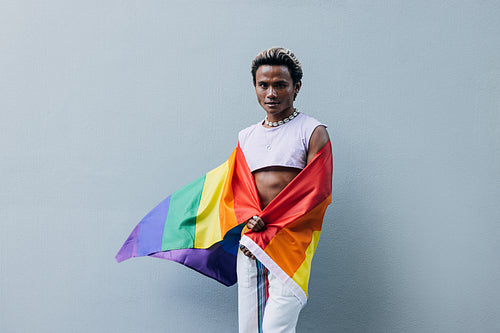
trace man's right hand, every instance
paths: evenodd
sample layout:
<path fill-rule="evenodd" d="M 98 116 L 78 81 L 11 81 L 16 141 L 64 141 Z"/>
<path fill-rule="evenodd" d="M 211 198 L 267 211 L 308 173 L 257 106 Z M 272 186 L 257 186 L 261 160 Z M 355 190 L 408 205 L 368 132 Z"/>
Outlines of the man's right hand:
<path fill-rule="evenodd" d="M 266 225 L 264 221 L 259 217 L 257 216 L 253 216 L 255 217 L 250 218 L 246 223 L 247 228 L 250 229 L 255 232 L 259 232 L 264 230 L 266 229 Z"/>
<path fill-rule="evenodd" d="M 247 228 L 255 232 L 259 232 L 264 230 L 266 229 L 266 225 L 264 221 L 259 217 L 257 216 L 253 216 L 255 217 L 250 218 L 246 223 Z M 240 248 L 243 254 L 252 259 L 256 259 L 256 258 L 245 246 L 241 245 L 240 244 Z"/>

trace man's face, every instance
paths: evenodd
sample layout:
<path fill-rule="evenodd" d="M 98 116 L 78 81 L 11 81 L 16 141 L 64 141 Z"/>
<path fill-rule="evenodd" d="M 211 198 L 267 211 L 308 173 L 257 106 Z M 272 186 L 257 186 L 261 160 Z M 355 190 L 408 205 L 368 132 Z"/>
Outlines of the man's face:
<path fill-rule="evenodd" d="M 271 120 L 280 120 L 291 114 L 293 111 L 293 103 L 295 94 L 299 91 L 301 85 L 301 81 L 294 85 L 288 67 L 277 65 L 261 65 L 256 72 L 256 86 L 255 86 L 258 102 L 271 118 L 276 118 Z"/>

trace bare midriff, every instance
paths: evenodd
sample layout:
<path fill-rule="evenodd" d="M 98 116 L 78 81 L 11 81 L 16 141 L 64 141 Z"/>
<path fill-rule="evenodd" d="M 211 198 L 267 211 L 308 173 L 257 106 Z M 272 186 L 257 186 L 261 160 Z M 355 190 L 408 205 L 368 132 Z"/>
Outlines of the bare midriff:
<path fill-rule="evenodd" d="M 301 169 L 288 167 L 276 166 L 272 166 L 256 170 L 253 173 L 261 205 L 261 209 L 263 209 L 300 173 Z"/>

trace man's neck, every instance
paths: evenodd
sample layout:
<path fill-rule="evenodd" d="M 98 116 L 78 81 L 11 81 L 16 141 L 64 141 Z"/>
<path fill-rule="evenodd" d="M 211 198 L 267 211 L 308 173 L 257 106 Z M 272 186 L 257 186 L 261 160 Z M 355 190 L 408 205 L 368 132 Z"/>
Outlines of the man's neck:
<path fill-rule="evenodd" d="M 277 114 L 272 114 L 268 112 L 266 112 L 267 114 L 267 118 L 269 122 L 277 122 L 286 118 L 293 114 L 293 113 L 295 110 L 296 109 L 292 106 L 291 108 L 284 110 L 281 112 Z"/>

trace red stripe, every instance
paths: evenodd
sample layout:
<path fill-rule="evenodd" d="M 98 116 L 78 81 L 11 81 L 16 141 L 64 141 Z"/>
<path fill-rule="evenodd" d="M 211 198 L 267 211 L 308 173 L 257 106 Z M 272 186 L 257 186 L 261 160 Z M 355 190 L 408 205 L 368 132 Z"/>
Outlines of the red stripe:
<path fill-rule="evenodd" d="M 248 230 L 245 234 L 252 239 L 264 250 L 267 245 L 282 228 L 303 216 L 322 202 L 332 193 L 332 175 L 333 163 L 330 140 L 305 168 L 297 175 L 259 215 L 267 224 L 267 229 L 263 232 L 256 233 Z M 250 173 L 252 187 L 258 200 L 253 178 Z M 233 189 L 235 192 L 241 189 L 235 188 L 233 183 Z M 247 215 L 246 218 L 252 217 Z M 235 208 L 237 203 L 235 200 Z"/>
<path fill-rule="evenodd" d="M 238 222 L 240 223 L 244 222 L 255 215 L 261 215 L 260 202 L 254 179 L 252 174 L 246 162 L 244 155 L 239 146 L 238 146 L 236 155 L 235 168 L 232 181 L 232 185 L 234 196 L 234 209 Z"/>

